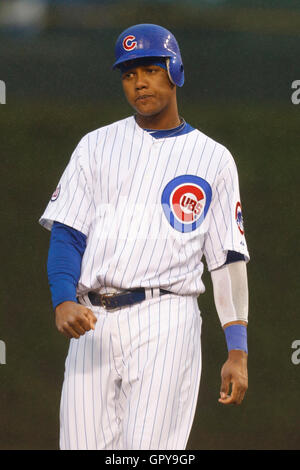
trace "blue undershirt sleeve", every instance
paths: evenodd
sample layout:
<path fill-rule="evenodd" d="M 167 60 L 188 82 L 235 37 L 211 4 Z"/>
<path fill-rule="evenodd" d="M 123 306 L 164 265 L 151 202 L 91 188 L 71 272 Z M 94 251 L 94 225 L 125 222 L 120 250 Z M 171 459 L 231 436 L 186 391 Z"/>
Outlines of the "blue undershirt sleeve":
<path fill-rule="evenodd" d="M 65 301 L 77 301 L 76 296 L 76 288 L 80 277 L 82 257 L 86 248 L 86 237 L 83 233 L 61 223 L 54 222 L 52 227 L 47 265 L 48 280 L 51 293 L 53 308 Z"/>
<path fill-rule="evenodd" d="M 233 251 L 229 251 L 228 250 L 227 257 L 225 264 L 229 264 L 234 262 L 242 260 L 245 261 L 245 258 L 243 254 Z"/>

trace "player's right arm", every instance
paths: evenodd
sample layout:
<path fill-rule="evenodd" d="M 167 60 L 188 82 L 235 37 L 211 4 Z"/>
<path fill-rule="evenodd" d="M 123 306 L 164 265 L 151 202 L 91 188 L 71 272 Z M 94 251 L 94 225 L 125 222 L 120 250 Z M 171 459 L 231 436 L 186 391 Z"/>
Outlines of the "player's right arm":
<path fill-rule="evenodd" d="M 86 307 L 77 303 L 76 294 L 76 289 L 80 275 L 82 258 L 86 247 L 86 236 L 82 233 L 70 227 L 60 223 L 54 222 L 51 233 L 50 244 L 48 255 L 47 269 L 53 307 L 55 311 L 55 321 L 58 330 L 68 338 L 78 338 L 94 327 L 97 320 L 92 311 Z"/>
<path fill-rule="evenodd" d="M 60 332 L 69 337 L 77 338 L 93 327 L 96 319 L 92 311 L 77 303 L 76 291 L 81 272 L 81 262 L 86 246 L 86 240 L 90 230 L 90 226 L 95 217 L 95 205 L 93 201 L 94 175 L 98 173 L 94 169 L 94 152 L 98 139 L 98 131 L 86 135 L 80 141 L 75 149 L 54 193 L 39 221 L 44 227 L 51 231 L 50 245 L 48 255 L 47 271 L 53 306 L 56 318 L 56 325 Z"/>

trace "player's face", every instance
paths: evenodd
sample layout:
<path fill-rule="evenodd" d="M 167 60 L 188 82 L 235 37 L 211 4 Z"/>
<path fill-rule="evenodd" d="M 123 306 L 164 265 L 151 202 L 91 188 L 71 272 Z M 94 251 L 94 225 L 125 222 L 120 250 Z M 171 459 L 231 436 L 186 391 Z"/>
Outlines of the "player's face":
<path fill-rule="evenodd" d="M 171 121 L 177 118 L 176 87 L 170 81 L 166 70 L 156 65 L 136 66 L 122 75 L 122 82 L 125 95 L 129 103 L 136 111 L 141 122 L 149 122 L 149 118 L 161 116 L 165 122 L 168 115 Z"/>

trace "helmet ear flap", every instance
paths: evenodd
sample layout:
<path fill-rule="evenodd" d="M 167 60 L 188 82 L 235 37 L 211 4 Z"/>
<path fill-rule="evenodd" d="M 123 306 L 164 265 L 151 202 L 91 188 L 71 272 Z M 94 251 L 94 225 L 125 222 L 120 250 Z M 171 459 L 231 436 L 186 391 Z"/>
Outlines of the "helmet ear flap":
<path fill-rule="evenodd" d="M 166 59 L 166 62 L 168 74 L 171 82 L 179 87 L 182 87 L 184 83 L 184 69 L 182 61 L 180 56 L 174 56 Z"/>

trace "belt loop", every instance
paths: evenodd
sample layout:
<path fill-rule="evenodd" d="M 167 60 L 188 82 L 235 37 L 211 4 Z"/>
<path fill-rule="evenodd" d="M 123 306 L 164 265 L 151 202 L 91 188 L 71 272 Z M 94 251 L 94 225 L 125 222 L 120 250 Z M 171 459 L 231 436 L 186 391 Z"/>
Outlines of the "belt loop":
<path fill-rule="evenodd" d="M 145 300 L 149 300 L 149 299 L 153 298 L 153 289 L 151 288 L 147 289 L 146 287 L 145 290 Z"/>
<path fill-rule="evenodd" d="M 152 298 L 160 296 L 160 289 L 158 288 L 153 288 L 152 291 Z"/>

